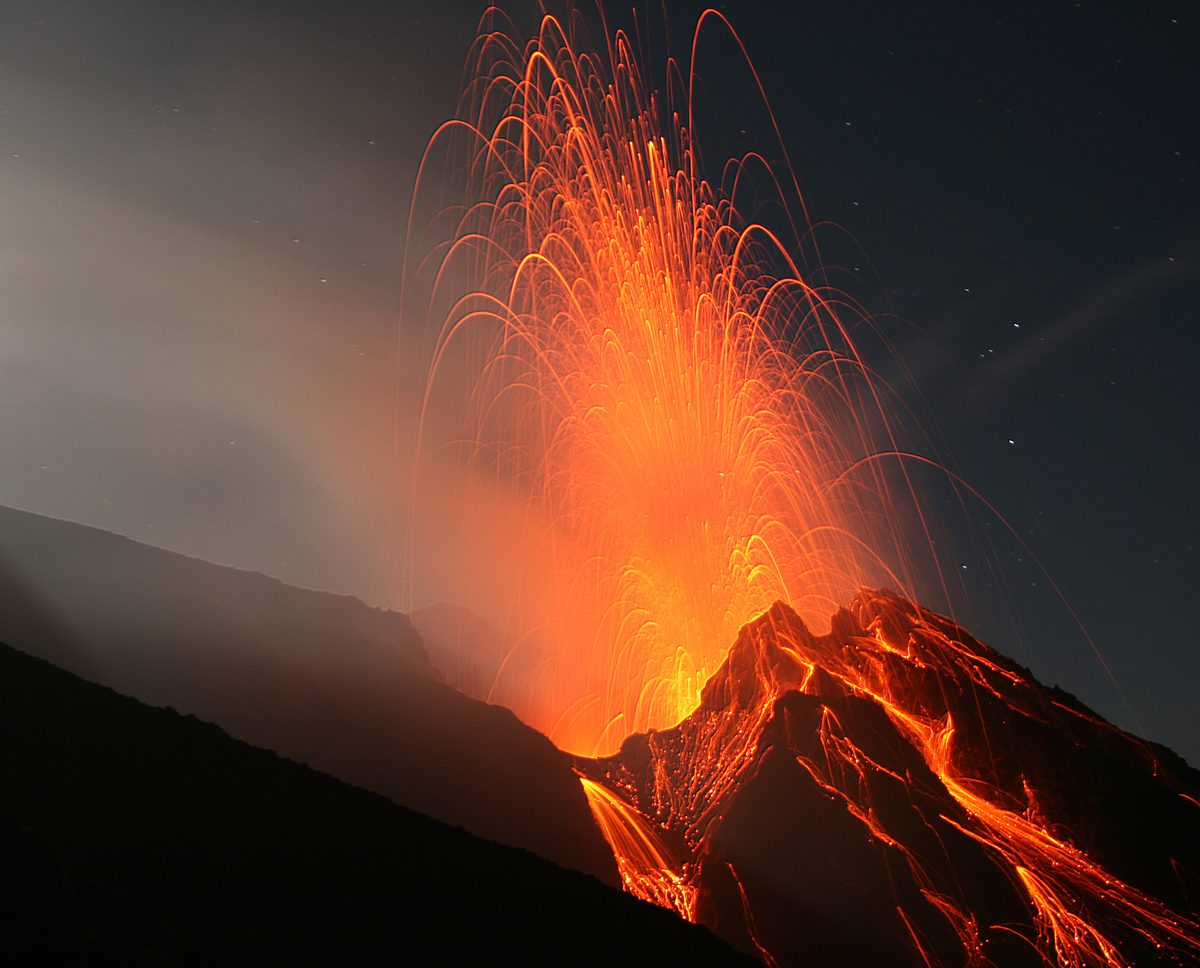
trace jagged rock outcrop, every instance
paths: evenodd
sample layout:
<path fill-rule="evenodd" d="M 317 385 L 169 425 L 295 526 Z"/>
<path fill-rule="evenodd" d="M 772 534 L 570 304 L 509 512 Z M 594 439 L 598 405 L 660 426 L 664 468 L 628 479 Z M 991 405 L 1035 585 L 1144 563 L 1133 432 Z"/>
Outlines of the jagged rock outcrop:
<path fill-rule="evenodd" d="M 832 618 L 830 634 L 817 637 L 782 603 L 744 628 L 723 665 L 704 688 L 699 708 L 674 728 L 629 737 L 616 757 L 576 761 L 581 771 L 621 800 L 600 805 L 636 825 L 656 852 L 627 845 L 618 857 L 627 885 L 648 897 L 681 898 L 691 915 L 743 949 L 788 965 L 1043 965 L 1200 963 L 1200 926 L 1195 913 L 1195 872 L 1200 872 L 1200 775 L 1168 750 L 1125 734 L 1061 691 L 1045 689 L 1025 669 L 979 642 L 953 623 L 886 591 L 864 592 Z M 672 892 L 654 890 L 655 881 L 676 884 Z"/>

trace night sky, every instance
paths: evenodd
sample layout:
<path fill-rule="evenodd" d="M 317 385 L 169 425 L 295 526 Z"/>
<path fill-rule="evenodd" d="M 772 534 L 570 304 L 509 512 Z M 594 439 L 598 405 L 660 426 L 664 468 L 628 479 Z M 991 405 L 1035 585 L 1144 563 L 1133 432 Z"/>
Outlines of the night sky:
<path fill-rule="evenodd" d="M 406 601 L 398 555 L 406 464 L 396 445 L 396 415 L 411 405 L 403 380 L 412 326 L 397 336 L 405 225 L 417 162 L 434 127 L 454 114 L 462 67 L 483 3 L 27 2 L 13 0 L 0 34 L 0 503 L 101 527 L 174 550 L 397 608 Z M 1200 16 L 1194 3 L 840 3 L 722 5 L 755 63 L 814 222 L 837 222 L 871 260 L 837 250 L 838 263 L 861 274 L 863 289 L 913 333 L 909 358 L 943 444 L 938 455 L 992 504 L 1046 568 L 1044 575 L 992 514 L 972 508 L 976 531 L 960 536 L 974 632 L 1122 725 L 1165 743 L 1200 765 L 1200 635 L 1193 612 L 1200 572 L 1200 334 Z M 725 34 L 714 25 L 701 39 L 700 66 L 713 119 L 701 149 L 713 164 L 752 148 L 772 156 L 756 93 Z M 667 3 L 675 53 L 685 57 L 700 4 Z M 996 533 L 988 554 L 1003 567 L 1003 585 L 968 549 Z M 1051 587 L 1052 579 L 1087 630 L 1125 699 Z M 416 583 L 413 605 L 440 597 Z"/>

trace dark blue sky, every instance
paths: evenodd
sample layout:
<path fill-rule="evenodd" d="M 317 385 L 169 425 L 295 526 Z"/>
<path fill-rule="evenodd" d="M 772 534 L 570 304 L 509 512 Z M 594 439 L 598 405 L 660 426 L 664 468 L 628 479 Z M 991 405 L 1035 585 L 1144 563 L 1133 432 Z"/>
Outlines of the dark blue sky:
<path fill-rule="evenodd" d="M 390 605 L 400 603 L 394 531 L 402 517 L 392 447 L 395 342 L 405 218 L 416 165 L 432 129 L 451 114 L 481 3 L 14 3 L 8 5 L 0 45 L 0 300 L 0 502 L 115 530 L 165 547 Z M 1021 533 L 1086 627 L 1146 733 L 1200 762 L 1195 693 L 1200 684 L 1200 636 L 1191 615 L 1199 571 L 1200 279 L 1200 32 L 1194 3 L 875 4 L 843 2 L 723 5 L 756 64 L 814 221 L 838 222 L 870 258 L 862 287 L 913 334 L 910 359 L 944 444 L 941 456 Z M 993 539 L 1006 593 L 960 532 L 975 632 L 1130 729 L 1134 719 L 1046 579 L 1011 539 Z M 703 37 L 700 64 L 713 106 L 705 157 L 769 147 L 745 74 L 722 36 Z M 701 5 L 668 3 L 676 51 L 683 53 Z M 977 546 L 1005 527 L 976 507 Z"/>

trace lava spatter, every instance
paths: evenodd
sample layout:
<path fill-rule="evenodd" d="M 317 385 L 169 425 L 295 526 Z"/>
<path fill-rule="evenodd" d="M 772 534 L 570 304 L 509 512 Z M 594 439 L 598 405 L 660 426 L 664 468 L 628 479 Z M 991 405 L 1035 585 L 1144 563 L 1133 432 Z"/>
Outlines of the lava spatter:
<path fill-rule="evenodd" d="M 445 514 L 434 544 L 453 565 L 456 600 L 518 635 L 492 691 L 564 749 L 589 755 L 611 752 L 632 731 L 673 725 L 690 712 L 741 626 L 782 599 L 815 625 L 865 584 L 907 585 L 928 542 L 904 474 L 880 454 L 895 455 L 899 445 L 893 393 L 863 359 L 860 341 L 877 335 L 873 318 L 801 261 L 808 228 L 788 207 L 787 194 L 756 155 L 728 165 L 720 185 L 704 180 L 689 116 L 691 71 L 672 61 L 667 95 L 648 90 L 634 42 L 618 30 L 600 55 L 588 48 L 578 22 L 544 18 L 537 36 L 521 47 L 491 13 L 472 53 L 459 114 L 434 137 L 419 176 L 414 211 L 433 208 L 406 280 L 406 302 L 419 319 L 444 320 L 431 344 L 421 415 L 415 515 Z M 780 215 L 773 229 L 742 216 L 739 199 L 769 193 Z"/>

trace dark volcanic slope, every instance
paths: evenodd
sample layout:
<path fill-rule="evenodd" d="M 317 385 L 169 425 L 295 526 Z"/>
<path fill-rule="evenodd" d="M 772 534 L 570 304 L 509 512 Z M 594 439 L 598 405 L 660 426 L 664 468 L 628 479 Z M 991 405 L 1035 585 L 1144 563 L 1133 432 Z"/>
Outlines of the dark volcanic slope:
<path fill-rule="evenodd" d="M 1060 690 L 1046 690 L 1023 668 L 980 643 L 955 624 L 887 592 L 864 592 L 833 618 L 830 634 L 817 637 L 782 603 L 743 629 L 725 662 L 703 689 L 700 707 L 675 728 L 630 737 L 615 757 L 577 763 L 609 792 L 605 810 L 645 829 L 643 840 L 617 841 L 623 872 L 646 897 L 666 897 L 745 951 L 767 953 L 782 966 L 1064 966 L 1200 965 L 1200 774 L 1168 750 L 1119 731 Z M 655 842 L 657 857 L 642 847 Z"/>
<path fill-rule="evenodd" d="M 465 608 L 442 602 L 412 612 L 409 617 L 413 625 L 420 634 L 431 660 L 448 684 L 460 692 L 478 699 L 510 705 L 498 679 L 501 669 L 516 647 L 516 637 L 492 626 Z"/>
<path fill-rule="evenodd" d="M 91 680 L 155 705 L 169 705 L 220 725 L 231 734 L 490 839 L 529 849 L 558 863 L 618 883 L 613 857 L 598 831 L 568 757 L 507 710 L 470 699 L 439 682 L 415 630 L 402 614 L 371 608 L 356 599 L 292 587 L 266 577 L 181 556 L 102 531 L 0 507 L 0 639 Z"/>
<path fill-rule="evenodd" d="M 121 696 L 0 645 L 0 878 L 0 942 L 7 964 L 469 964 L 473 963 L 699 965 L 750 964 L 701 927 L 523 851 L 488 842 L 236 740 L 209 724 Z"/>

